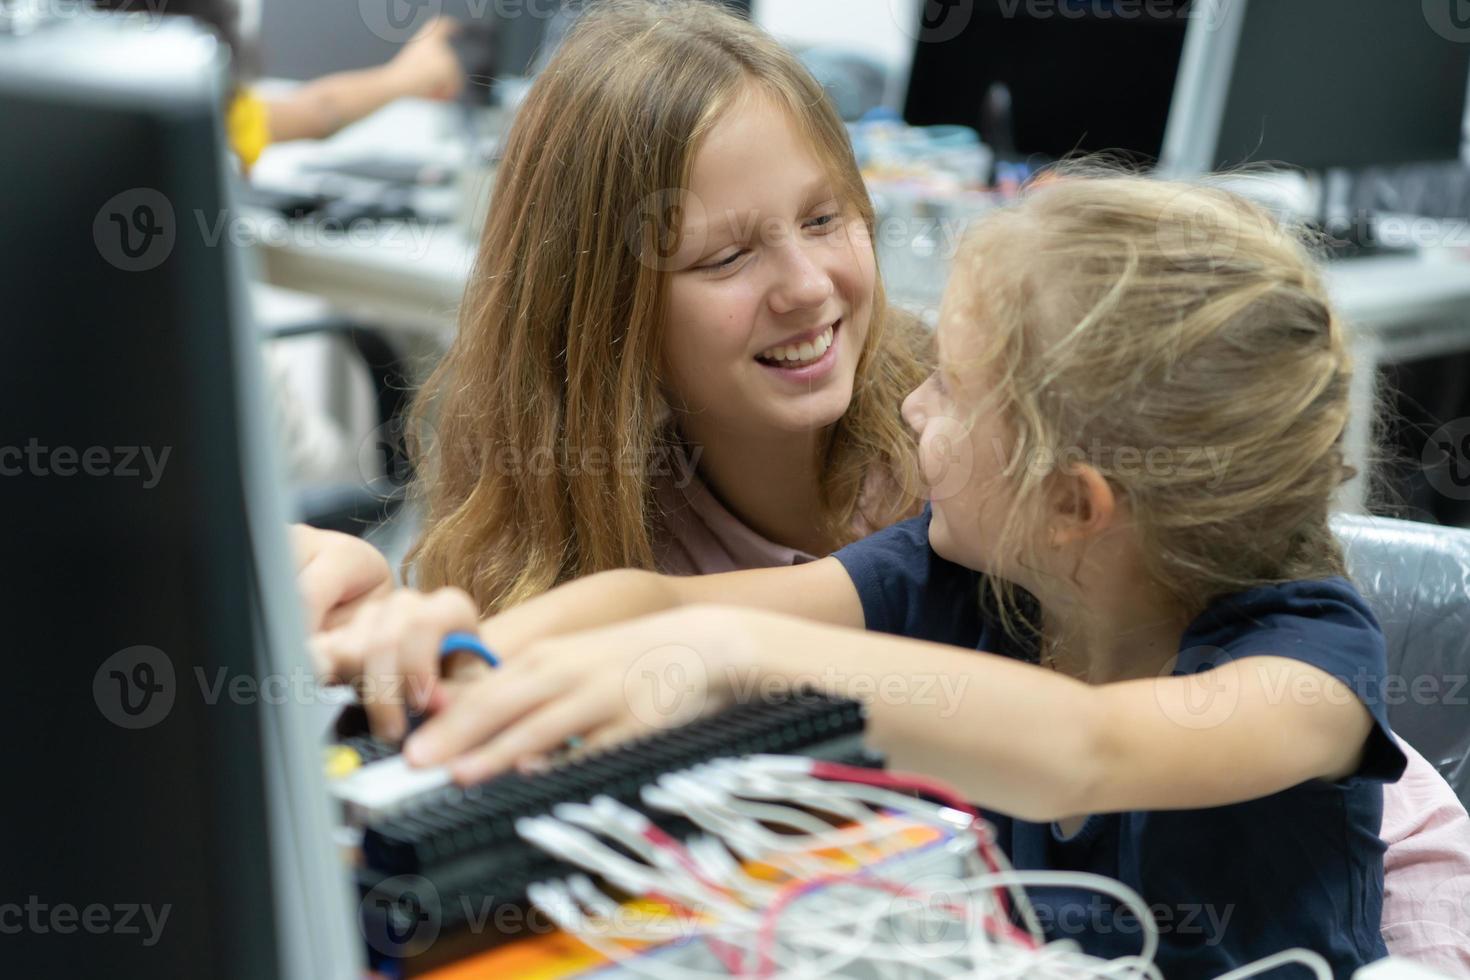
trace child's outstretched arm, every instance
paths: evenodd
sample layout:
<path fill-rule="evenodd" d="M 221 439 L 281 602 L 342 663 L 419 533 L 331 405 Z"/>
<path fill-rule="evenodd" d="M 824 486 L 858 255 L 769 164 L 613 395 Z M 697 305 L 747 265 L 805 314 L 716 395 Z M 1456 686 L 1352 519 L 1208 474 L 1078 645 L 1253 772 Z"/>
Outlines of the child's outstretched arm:
<path fill-rule="evenodd" d="M 471 597 L 457 589 L 442 589 L 427 595 L 407 588 L 362 605 L 349 621 L 312 639 L 318 672 L 328 681 L 359 684 L 374 732 L 386 738 L 399 738 L 406 728 L 404 704 L 420 709 L 440 706 L 439 642 L 448 632 L 475 631 L 508 664 L 537 642 L 691 604 L 713 603 L 782 612 L 833 625 L 860 628 L 864 625 L 862 606 L 852 580 L 837 560 L 829 558 L 802 565 L 700 576 L 669 576 L 634 570 L 608 571 L 571 582 L 481 622 Z M 452 664 L 454 675 L 463 682 L 489 670 L 480 660 L 464 657 Z"/>
<path fill-rule="evenodd" d="M 498 674 L 476 681 L 410 739 L 404 751 L 416 764 L 450 762 L 458 779 L 469 783 L 553 750 L 575 735 L 596 746 L 683 721 L 739 700 L 795 686 L 860 697 L 869 704 L 869 741 L 899 767 L 947 778 L 980 804 L 1026 819 L 1049 820 L 1093 812 L 1210 807 L 1261 797 L 1308 780 L 1343 778 L 1357 769 L 1372 722 L 1369 711 L 1344 684 L 1315 667 L 1284 658 L 1254 656 L 1199 673 L 1092 686 L 1028 664 L 947 646 L 819 624 L 785 615 L 700 606 L 536 643 Z"/>

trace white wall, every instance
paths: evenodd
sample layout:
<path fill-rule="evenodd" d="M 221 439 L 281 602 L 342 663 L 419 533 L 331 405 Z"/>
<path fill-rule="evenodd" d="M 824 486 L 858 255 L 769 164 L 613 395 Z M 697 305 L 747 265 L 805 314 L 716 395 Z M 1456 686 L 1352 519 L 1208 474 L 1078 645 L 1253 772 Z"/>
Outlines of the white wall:
<path fill-rule="evenodd" d="M 912 58 L 915 41 L 913 33 L 919 21 L 919 7 L 923 0 L 755 0 L 753 9 L 755 20 L 778 38 L 795 45 L 819 43 L 839 45 L 855 49 L 876 57 L 896 72 L 906 75 Z"/>

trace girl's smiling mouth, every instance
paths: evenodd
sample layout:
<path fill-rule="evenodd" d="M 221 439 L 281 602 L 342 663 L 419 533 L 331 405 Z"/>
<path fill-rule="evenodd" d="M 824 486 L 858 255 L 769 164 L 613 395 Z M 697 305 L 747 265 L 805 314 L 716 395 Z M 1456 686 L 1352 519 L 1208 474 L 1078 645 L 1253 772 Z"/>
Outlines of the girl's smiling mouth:
<path fill-rule="evenodd" d="M 826 374 L 835 362 L 838 339 L 843 321 L 839 318 L 814 337 L 797 343 L 787 343 L 770 348 L 756 356 L 756 361 L 766 368 L 789 380 L 810 381 Z"/>

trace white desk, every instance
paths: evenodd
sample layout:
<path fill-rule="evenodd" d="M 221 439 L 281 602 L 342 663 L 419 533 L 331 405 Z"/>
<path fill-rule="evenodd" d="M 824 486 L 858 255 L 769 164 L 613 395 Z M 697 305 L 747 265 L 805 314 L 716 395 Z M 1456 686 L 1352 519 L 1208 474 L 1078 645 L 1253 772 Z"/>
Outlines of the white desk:
<path fill-rule="evenodd" d="M 1344 260 L 1327 266 L 1328 286 L 1340 311 L 1360 337 L 1369 338 L 1377 345 L 1377 363 L 1388 364 L 1470 349 L 1470 259 L 1432 253 L 1423 256 L 1383 257 Z"/>
<path fill-rule="evenodd" d="M 348 229 L 321 227 L 310 222 L 291 222 L 271 212 L 244 209 L 238 235 L 253 247 L 260 276 L 273 286 L 320 296 L 340 311 L 359 316 L 379 326 L 435 335 L 441 342 L 452 336 L 476 244 L 457 221 L 382 221 Z M 281 144 L 268 148 L 254 168 L 252 178 L 267 187 L 302 186 L 302 172 L 311 164 L 334 158 L 412 155 L 458 167 L 466 155 L 467 120 L 458 106 L 405 98 L 324 141 Z M 422 191 L 451 216 L 456 214 L 460 187 Z"/>
<path fill-rule="evenodd" d="M 358 230 L 334 241 L 280 231 L 287 223 L 275 215 L 247 210 L 241 219 L 256 246 L 261 277 L 273 286 L 319 296 L 335 308 L 381 326 L 431 334 L 444 338 L 452 337 L 458 311 L 476 248 L 455 225 L 381 221 L 373 231 Z"/>

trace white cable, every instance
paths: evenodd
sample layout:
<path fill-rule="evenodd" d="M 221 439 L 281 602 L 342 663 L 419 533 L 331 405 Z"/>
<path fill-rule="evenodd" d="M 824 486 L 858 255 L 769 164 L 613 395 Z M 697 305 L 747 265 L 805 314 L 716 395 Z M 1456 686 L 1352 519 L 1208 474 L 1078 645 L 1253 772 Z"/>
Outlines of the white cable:
<path fill-rule="evenodd" d="M 811 777 L 809 761 L 762 757 L 752 765 L 721 760 L 683 773 L 667 774 L 642 792 L 646 804 L 686 817 L 709 834 L 682 845 L 687 861 L 647 839 L 647 817 L 608 799 L 557 808 L 556 815 L 517 822 L 526 840 L 592 870 L 631 893 L 667 895 L 692 909 L 692 915 L 628 925 L 616 921 L 621 906 L 583 874 L 564 883 L 539 883 L 527 894 L 553 921 L 626 969 L 662 980 L 724 980 L 729 975 L 672 966 L 645 949 L 631 949 L 612 940 L 685 944 L 696 939 L 754 952 L 753 940 L 767 930 L 766 965 L 783 977 L 831 977 L 858 960 L 870 964 L 882 977 L 900 966 L 925 976 L 948 977 L 960 972 L 984 980 L 1079 980 L 1083 978 L 1157 978 L 1158 926 L 1141 897 L 1121 883 L 1093 874 L 1017 870 L 1003 867 L 963 877 L 943 893 L 947 900 L 935 907 L 932 894 L 884 879 L 880 867 L 854 873 L 867 856 L 849 853 L 852 847 L 874 848 L 919 824 L 973 846 L 976 842 L 952 810 L 884 788 Z M 1027 887 L 1077 887 L 1108 896 L 1136 915 L 1143 936 L 1140 955 L 1105 961 L 1084 954 L 1071 941 L 1024 947 L 994 929 L 1007 921 L 997 897 L 1009 888 L 1037 940 L 1045 939 L 1023 890 Z M 1331 970 L 1321 956 L 1306 950 L 1288 950 L 1228 973 L 1216 980 L 1241 980 L 1292 962 L 1309 966 L 1320 980 L 1331 980 Z M 773 922 L 756 910 L 815 875 L 834 879 L 793 898 Z M 767 864 L 794 877 L 778 886 L 753 877 L 735 858 Z M 959 944 L 926 949 L 921 941 L 934 929 L 952 930 L 965 928 Z M 612 840 L 648 863 L 642 865 L 598 839 Z M 854 822 L 851 827 L 831 827 L 818 812 Z M 798 833 L 776 834 L 768 826 L 783 826 Z M 914 909 L 899 901 L 906 897 L 921 900 Z"/>
<path fill-rule="evenodd" d="M 780 793 L 783 788 L 787 796 L 817 807 L 824 805 L 812 799 L 842 801 L 842 793 L 880 808 L 884 807 L 909 814 L 951 832 L 962 825 L 947 815 L 969 817 L 946 806 L 935 804 L 880 787 L 818 779 L 810 775 L 811 760 L 769 755 L 750 757 L 744 760 L 714 760 L 689 772 L 722 784 L 728 793 Z M 1045 936 L 1029 900 L 1021 889 L 1012 889 L 1011 895 L 1025 928 L 1040 943 Z M 769 849 L 771 842 L 761 842 Z"/>
<path fill-rule="evenodd" d="M 1313 971 L 1318 980 L 1333 980 L 1332 968 L 1323 957 L 1312 951 L 1300 948 L 1292 948 L 1243 966 L 1219 977 L 1215 980 L 1238 980 L 1266 972 L 1289 963 L 1297 963 L 1306 966 Z"/>

